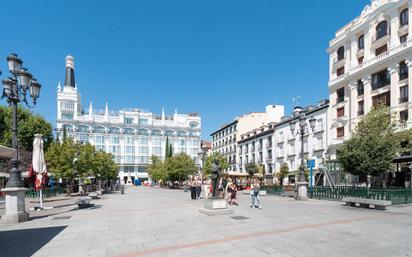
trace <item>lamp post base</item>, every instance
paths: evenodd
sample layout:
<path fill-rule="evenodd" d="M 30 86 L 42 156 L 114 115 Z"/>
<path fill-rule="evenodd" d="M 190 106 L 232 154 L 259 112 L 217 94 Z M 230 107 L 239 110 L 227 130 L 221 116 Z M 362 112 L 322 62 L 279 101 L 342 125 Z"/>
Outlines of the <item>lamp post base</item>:
<path fill-rule="evenodd" d="M 5 198 L 6 202 L 5 214 L 1 218 L 1 223 L 18 223 L 28 221 L 29 217 L 29 213 L 26 212 L 25 207 L 25 194 L 28 189 L 20 187 L 16 187 L 12 188 L 5 188 L 0 190 L 6 194 Z"/>
<path fill-rule="evenodd" d="M 296 200 L 305 201 L 309 200 L 308 199 L 308 187 L 307 189 L 308 183 L 306 182 L 298 182 L 298 190 L 296 198 Z"/>

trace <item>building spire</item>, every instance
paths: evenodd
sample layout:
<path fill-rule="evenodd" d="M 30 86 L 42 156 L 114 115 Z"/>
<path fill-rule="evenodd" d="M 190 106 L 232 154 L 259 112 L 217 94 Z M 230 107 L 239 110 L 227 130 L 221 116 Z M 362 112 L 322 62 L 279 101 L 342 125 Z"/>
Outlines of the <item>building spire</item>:
<path fill-rule="evenodd" d="M 66 74 L 64 86 L 69 86 L 75 88 L 75 83 L 74 66 L 74 59 L 72 56 L 68 55 L 67 57 L 66 55 Z"/>

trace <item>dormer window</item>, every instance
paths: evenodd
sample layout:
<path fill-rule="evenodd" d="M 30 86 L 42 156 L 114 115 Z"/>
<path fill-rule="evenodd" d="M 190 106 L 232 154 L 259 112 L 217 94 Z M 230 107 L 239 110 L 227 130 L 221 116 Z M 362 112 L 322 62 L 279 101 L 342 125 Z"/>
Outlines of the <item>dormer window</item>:
<path fill-rule="evenodd" d="M 408 8 L 404 9 L 400 14 L 400 27 L 401 27 L 408 24 L 409 17 L 408 13 L 408 11 L 409 13 Z"/>
<path fill-rule="evenodd" d="M 360 50 L 364 49 L 364 35 L 361 35 L 358 39 L 358 50 Z"/>
<path fill-rule="evenodd" d="M 387 35 L 388 35 L 388 23 L 387 21 L 383 21 L 379 23 L 376 28 L 376 40 L 377 40 Z"/>
<path fill-rule="evenodd" d="M 337 51 L 337 61 L 343 60 L 344 58 L 344 46 L 341 46 Z"/>

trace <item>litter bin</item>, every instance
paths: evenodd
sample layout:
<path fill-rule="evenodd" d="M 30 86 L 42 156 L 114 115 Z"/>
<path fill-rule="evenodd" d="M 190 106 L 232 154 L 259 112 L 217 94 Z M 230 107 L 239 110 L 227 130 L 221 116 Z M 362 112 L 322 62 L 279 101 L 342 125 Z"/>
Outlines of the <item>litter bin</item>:
<path fill-rule="evenodd" d="M 120 187 L 121 193 L 122 194 L 124 194 L 124 187 L 123 183 Z"/>
<path fill-rule="evenodd" d="M 135 182 L 135 186 L 141 186 L 141 180 L 139 179 L 137 179 L 133 182 Z"/>

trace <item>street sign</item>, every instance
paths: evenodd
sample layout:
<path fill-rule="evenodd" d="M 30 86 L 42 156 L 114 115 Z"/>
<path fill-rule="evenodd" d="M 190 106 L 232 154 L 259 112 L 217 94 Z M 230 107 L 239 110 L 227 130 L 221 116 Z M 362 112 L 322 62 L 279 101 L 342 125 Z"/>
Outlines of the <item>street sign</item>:
<path fill-rule="evenodd" d="M 313 159 L 311 160 L 307 160 L 307 167 L 310 168 L 314 168 L 315 166 L 315 160 Z"/>

